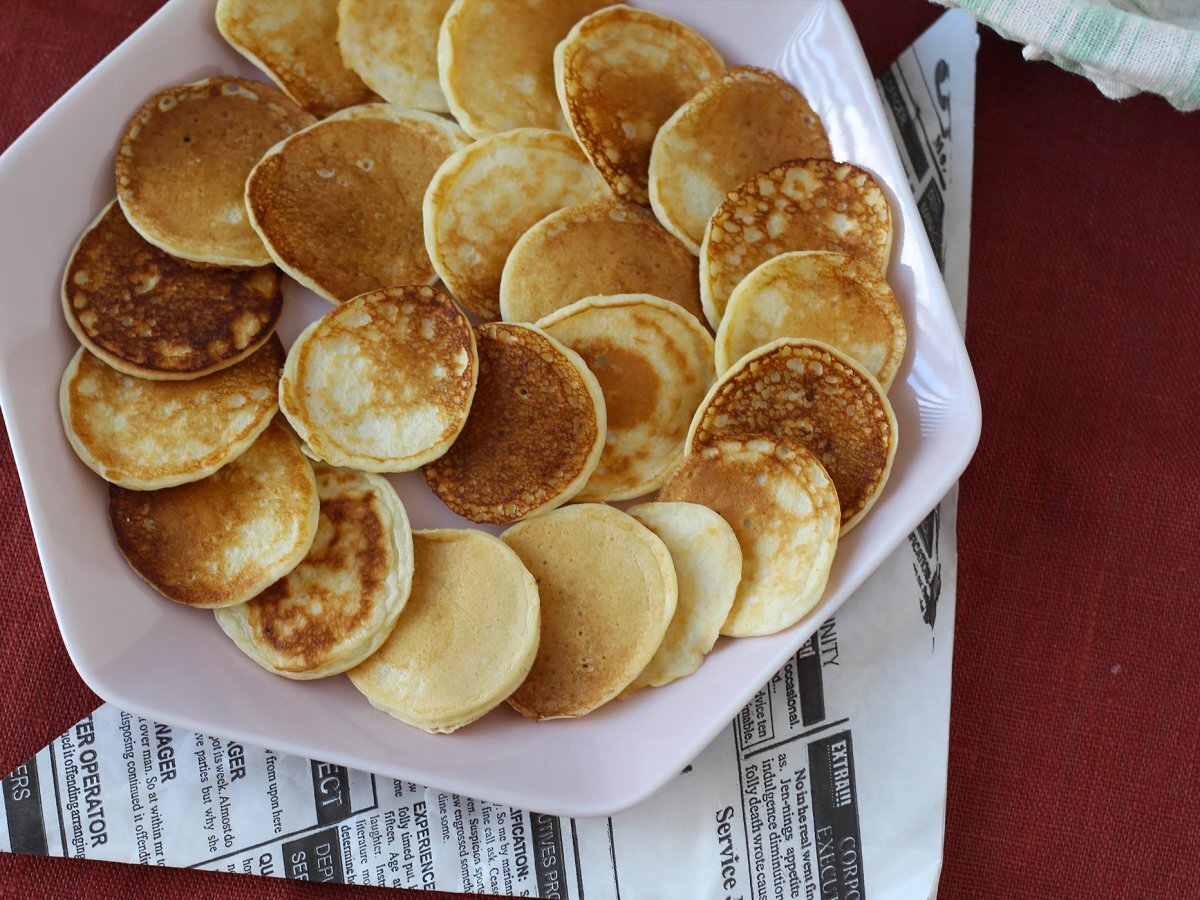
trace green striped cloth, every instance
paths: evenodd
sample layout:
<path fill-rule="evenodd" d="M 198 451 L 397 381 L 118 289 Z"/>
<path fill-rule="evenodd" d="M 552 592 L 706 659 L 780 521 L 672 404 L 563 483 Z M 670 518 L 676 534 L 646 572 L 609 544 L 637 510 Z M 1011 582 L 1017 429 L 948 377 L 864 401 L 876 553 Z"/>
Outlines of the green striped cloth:
<path fill-rule="evenodd" d="M 1200 109 L 1200 0 L 936 0 L 941 4 L 960 7 L 1005 37 L 1023 43 L 1026 59 L 1048 59 L 1067 70 L 1087 76 L 1110 98 L 1126 98 L 1144 90 L 1162 95 L 1180 110 Z"/>

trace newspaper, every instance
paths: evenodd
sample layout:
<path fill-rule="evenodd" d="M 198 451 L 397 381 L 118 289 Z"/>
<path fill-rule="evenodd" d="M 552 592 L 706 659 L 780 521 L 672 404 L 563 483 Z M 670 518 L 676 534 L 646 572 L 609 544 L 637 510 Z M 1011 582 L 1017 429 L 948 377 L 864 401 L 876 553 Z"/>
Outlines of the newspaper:
<path fill-rule="evenodd" d="M 15 852 L 207 869 L 310 880 L 552 898 L 844 898 L 926 898 L 937 892 L 945 808 L 951 663 L 956 575 L 956 491 L 951 492 L 833 619 L 829 620 L 705 751 L 662 791 L 628 812 L 605 819 L 566 819 L 490 803 L 154 723 L 105 704 L 4 779 L 0 848 Z M 972 19 L 954 11 L 945 15 L 878 80 L 910 180 L 961 322 L 966 308 L 976 36 Z"/>

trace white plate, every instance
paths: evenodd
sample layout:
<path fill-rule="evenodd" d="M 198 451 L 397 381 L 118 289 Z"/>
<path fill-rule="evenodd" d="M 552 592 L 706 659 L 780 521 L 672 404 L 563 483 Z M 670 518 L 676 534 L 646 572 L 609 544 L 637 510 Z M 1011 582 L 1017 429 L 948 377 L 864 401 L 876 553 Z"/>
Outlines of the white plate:
<path fill-rule="evenodd" d="M 89 687 L 127 711 L 167 723 L 543 812 L 576 816 L 609 815 L 646 797 L 688 764 L 941 498 L 972 457 L 980 429 L 979 399 L 969 362 L 857 38 L 841 5 L 830 1 L 749 3 L 738 0 L 687 0 L 643 3 L 692 24 L 732 61 L 774 68 L 799 86 L 827 126 L 835 156 L 873 170 L 889 192 L 897 224 L 889 277 L 910 326 L 908 351 L 891 393 L 901 441 L 890 481 L 871 514 L 842 542 L 823 602 L 802 624 L 772 637 L 722 641 L 697 674 L 664 688 L 643 691 L 581 720 L 532 723 L 505 708 L 451 736 L 430 736 L 374 710 L 343 676 L 304 684 L 270 675 L 251 662 L 219 631 L 211 614 L 166 602 L 137 579 L 115 549 L 106 519 L 107 487 L 78 461 L 63 435 L 57 404 L 58 380 L 76 344 L 61 318 L 58 288 L 66 257 L 81 231 L 113 194 L 113 155 L 127 118 L 146 97 L 163 87 L 228 72 L 262 78 L 223 42 L 214 27 L 212 0 L 174 0 L 76 85 L 0 158 L 0 268 L 7 280 L 0 302 L 0 396 L 52 602 L 70 656 Z M 396 479 L 415 528 L 461 523 L 428 494 L 419 475 Z M 281 331 L 285 344 L 328 305 L 292 283 Z"/>

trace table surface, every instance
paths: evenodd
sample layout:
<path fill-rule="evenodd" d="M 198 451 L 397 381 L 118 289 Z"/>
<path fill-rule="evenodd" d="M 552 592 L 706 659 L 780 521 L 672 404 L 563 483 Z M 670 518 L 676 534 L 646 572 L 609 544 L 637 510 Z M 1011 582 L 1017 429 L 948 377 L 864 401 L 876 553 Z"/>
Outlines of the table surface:
<path fill-rule="evenodd" d="M 1156 96 L 1110 102 L 1085 81 L 1045 63 L 1025 63 L 1017 45 L 983 34 L 978 71 L 968 344 L 981 391 L 985 425 L 978 453 L 962 481 L 959 520 L 960 557 L 945 859 L 939 897 L 1200 897 L 1200 613 L 1196 539 L 1200 532 L 1200 379 L 1200 224 L 1200 114 L 1182 115 Z M 9 771 L 101 702 L 77 678 L 55 626 L 5 432 L 0 437 L 0 559 L 3 569 L 0 668 L 9 687 L 0 697 L 0 772 Z M 5 0 L 0 33 L 0 150 L 157 8 L 160 0 Z M 265 879 L 0 854 L 0 893 L 47 897 L 155 897 L 180 894 L 262 897 L 366 897 L 367 888 L 327 888 Z M 845 0 L 875 72 L 882 70 L 941 13 L 923 0 Z"/>

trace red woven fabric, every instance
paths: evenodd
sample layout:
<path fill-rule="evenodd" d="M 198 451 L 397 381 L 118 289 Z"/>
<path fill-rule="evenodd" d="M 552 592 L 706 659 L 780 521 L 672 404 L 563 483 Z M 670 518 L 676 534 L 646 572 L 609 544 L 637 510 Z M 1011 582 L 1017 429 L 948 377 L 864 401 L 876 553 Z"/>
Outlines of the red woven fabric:
<path fill-rule="evenodd" d="M 1152 96 L 1114 104 L 1080 78 L 1021 60 L 1018 48 L 987 33 L 980 48 L 968 344 L 983 397 L 985 428 L 978 455 L 963 481 L 959 519 L 960 566 L 943 897 L 1200 897 L 1200 714 L 1200 626 L 1194 605 L 1200 586 L 1196 555 L 1200 396 L 1196 372 L 1200 334 L 1200 227 L 1195 220 L 1200 188 L 1200 115 L 1183 116 Z M 8 686 L 1 696 L 0 771 L 7 772 L 100 702 L 75 675 L 56 630 L 5 435 L 0 451 L 0 552 L 5 616 L 0 617 L 0 663 Z M 158 0 L 5 0 L 0 33 L 0 148 L 7 146 L 34 118 L 152 12 Z M 326 888 L 247 877 L 0 855 L 0 892 L 16 897 L 366 897 L 368 888 Z M 921 0 L 845 0 L 876 71 L 890 63 L 940 12 Z"/>

